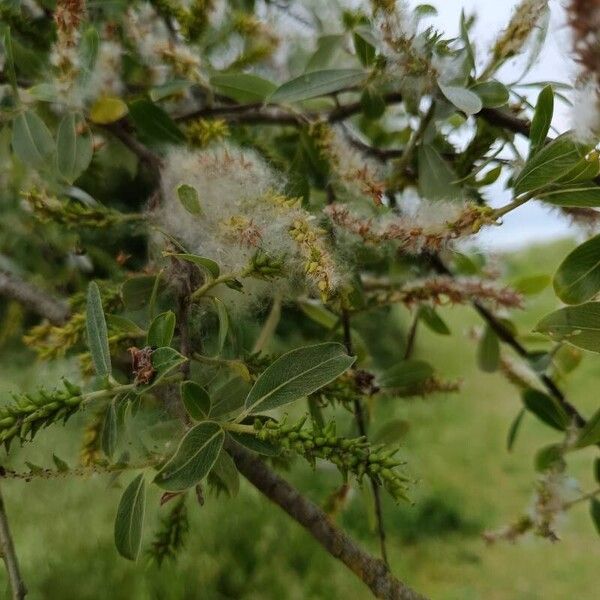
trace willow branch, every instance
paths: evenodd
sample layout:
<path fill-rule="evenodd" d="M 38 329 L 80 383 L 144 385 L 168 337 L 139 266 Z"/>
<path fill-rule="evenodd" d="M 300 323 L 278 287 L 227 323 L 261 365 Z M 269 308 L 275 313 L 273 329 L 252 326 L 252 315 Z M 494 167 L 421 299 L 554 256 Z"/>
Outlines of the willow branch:
<path fill-rule="evenodd" d="M 66 321 L 69 315 L 69 310 L 68 305 L 64 302 L 55 298 L 47 292 L 36 286 L 21 279 L 15 275 L 2 270 L 0 270 L 0 296 L 5 296 L 20 303 L 25 307 L 38 315 L 46 318 L 55 325 L 61 325 Z"/>
<path fill-rule="evenodd" d="M 368 586 L 375 597 L 385 600 L 425 600 L 425 597 L 419 594 L 391 574 L 384 562 L 370 555 L 358 546 L 353 539 L 335 525 L 321 508 L 306 498 L 290 484 L 273 471 L 260 459 L 238 445 L 229 444 L 226 448 L 233 458 L 240 473 L 264 495 L 281 508 L 308 531 L 330 554 L 344 564 Z"/>
<path fill-rule="evenodd" d="M 5 563 L 8 576 L 12 600 L 23 600 L 28 592 L 22 577 L 11 534 L 3 497 L 0 490 L 0 549 Z"/>

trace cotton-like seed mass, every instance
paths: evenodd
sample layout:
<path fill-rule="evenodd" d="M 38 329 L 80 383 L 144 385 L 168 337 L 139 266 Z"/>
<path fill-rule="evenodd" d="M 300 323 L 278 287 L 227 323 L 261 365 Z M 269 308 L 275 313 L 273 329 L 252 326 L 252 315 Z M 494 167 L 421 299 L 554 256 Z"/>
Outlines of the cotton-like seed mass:
<path fill-rule="evenodd" d="M 339 285 L 340 276 L 326 243 L 325 232 L 318 228 L 312 215 L 300 207 L 300 200 L 284 196 L 284 180 L 255 151 L 224 144 L 197 152 L 183 149 L 173 149 L 167 154 L 162 175 L 163 203 L 156 213 L 156 220 L 164 231 L 178 240 L 188 252 L 213 259 L 220 265 L 222 273 L 234 273 L 243 278 L 244 296 L 219 285 L 218 292 L 223 299 L 238 307 L 247 306 L 276 291 L 285 292 L 292 286 L 303 284 L 311 291 L 328 299 Z M 264 262 L 265 257 L 281 266 L 279 277 L 267 277 L 268 281 L 261 281 L 249 266 L 256 262 Z M 182 184 L 193 186 L 198 195 L 200 209 L 192 214 L 183 206 L 177 191 Z"/>

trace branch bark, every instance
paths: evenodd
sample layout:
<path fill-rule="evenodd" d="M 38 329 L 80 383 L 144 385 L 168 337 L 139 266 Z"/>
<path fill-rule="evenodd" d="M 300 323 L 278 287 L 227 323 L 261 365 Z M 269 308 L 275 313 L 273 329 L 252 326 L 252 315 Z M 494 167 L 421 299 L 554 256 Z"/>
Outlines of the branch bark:
<path fill-rule="evenodd" d="M 0 549 L 5 563 L 8 576 L 12 600 L 23 600 L 28 592 L 20 572 L 20 569 L 13 542 L 6 513 L 3 497 L 0 490 Z"/>
<path fill-rule="evenodd" d="M 321 508 L 306 498 L 290 484 L 273 471 L 260 459 L 238 445 L 230 444 L 226 447 L 241 474 L 264 495 L 281 508 L 291 517 L 304 527 L 331 555 L 339 560 L 364 582 L 368 586 L 375 597 L 385 600 L 425 600 L 425 596 L 416 592 L 399 580 L 389 571 L 384 562 L 371 556 L 363 550 L 344 532 L 335 525 Z"/>
<path fill-rule="evenodd" d="M 0 295 L 10 298 L 20 303 L 28 309 L 42 317 L 46 318 L 55 325 L 61 325 L 66 321 L 69 315 L 69 309 L 66 303 L 55 298 L 45 291 L 32 284 L 25 281 L 10 273 L 0 270 Z"/>

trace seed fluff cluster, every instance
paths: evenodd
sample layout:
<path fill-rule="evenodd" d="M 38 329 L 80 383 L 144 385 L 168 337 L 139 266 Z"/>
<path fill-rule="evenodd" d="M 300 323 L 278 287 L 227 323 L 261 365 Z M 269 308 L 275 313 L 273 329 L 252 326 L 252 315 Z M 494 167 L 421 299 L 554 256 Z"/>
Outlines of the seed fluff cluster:
<path fill-rule="evenodd" d="M 317 226 L 314 217 L 300 206 L 300 200 L 284 196 L 284 180 L 253 150 L 224 143 L 198 152 L 174 148 L 167 154 L 162 178 L 164 202 L 156 215 L 156 220 L 163 230 L 180 241 L 187 251 L 213 259 L 221 266 L 221 272 L 245 277 L 243 292 L 248 302 L 244 302 L 238 293 L 220 285 L 217 290 L 222 299 L 238 307 L 251 304 L 260 298 L 290 291 L 293 287 L 302 286 L 326 299 L 333 295 L 341 282 L 341 274 L 329 250 L 325 232 Z M 179 200 L 177 189 L 182 184 L 190 185 L 197 190 L 200 208 L 197 214 L 190 214 Z M 261 281 L 261 266 L 267 263 L 280 265 L 278 276 L 270 270 L 266 281 Z"/>

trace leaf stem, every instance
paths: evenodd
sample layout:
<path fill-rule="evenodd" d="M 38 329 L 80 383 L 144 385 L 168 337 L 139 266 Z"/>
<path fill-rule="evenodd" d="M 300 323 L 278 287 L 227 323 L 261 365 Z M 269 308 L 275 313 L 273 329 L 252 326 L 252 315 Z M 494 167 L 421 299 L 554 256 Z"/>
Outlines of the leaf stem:
<path fill-rule="evenodd" d="M 11 591 L 11 596 L 12 600 L 23 600 L 28 592 L 20 572 L 20 569 L 13 542 L 2 494 L 0 493 L 0 547 L 3 559 L 5 563 Z"/>

